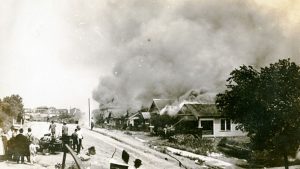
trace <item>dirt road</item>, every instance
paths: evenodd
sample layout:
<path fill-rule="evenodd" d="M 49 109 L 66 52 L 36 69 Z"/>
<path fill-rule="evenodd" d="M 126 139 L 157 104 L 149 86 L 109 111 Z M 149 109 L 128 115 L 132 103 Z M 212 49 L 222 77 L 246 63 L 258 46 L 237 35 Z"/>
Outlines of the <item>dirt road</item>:
<path fill-rule="evenodd" d="M 88 147 L 95 146 L 96 150 L 96 155 L 92 156 L 90 160 L 84 162 L 85 167 L 99 169 L 109 169 L 109 162 L 112 158 L 113 153 L 115 152 L 113 159 L 117 161 L 121 161 L 121 154 L 124 149 L 130 154 L 129 165 L 133 167 L 133 161 L 138 158 L 142 160 L 142 164 L 141 169 L 165 169 L 170 168 L 175 169 L 184 167 L 179 167 L 179 162 L 171 158 L 167 155 L 159 152 L 150 148 L 143 143 L 129 136 L 123 135 L 116 136 L 113 138 L 108 136 L 104 133 L 102 134 L 98 132 L 89 130 L 89 129 L 82 127 L 83 138 L 83 148 L 82 152 L 86 152 Z M 9 162 L 5 161 L 0 163 L 0 168 L 17 168 L 21 169 L 34 168 L 55 168 L 54 165 L 62 162 L 62 153 L 58 153 L 54 155 L 44 155 L 40 154 L 37 158 L 37 163 L 33 165 L 27 164 L 16 164 L 13 162 Z M 39 138 L 44 134 L 49 132 L 48 128 L 50 123 L 42 122 L 32 122 L 27 124 L 26 131 L 27 127 L 31 127 L 35 136 Z M 181 163 L 188 168 L 202 168 L 195 164 L 194 161 L 184 158 L 180 158 Z M 68 125 L 69 129 L 69 135 L 73 132 L 76 126 L 74 125 Z M 67 165 L 71 164 L 73 160 L 69 154 L 67 157 Z M 57 134 L 61 135 L 61 124 L 57 124 Z"/>

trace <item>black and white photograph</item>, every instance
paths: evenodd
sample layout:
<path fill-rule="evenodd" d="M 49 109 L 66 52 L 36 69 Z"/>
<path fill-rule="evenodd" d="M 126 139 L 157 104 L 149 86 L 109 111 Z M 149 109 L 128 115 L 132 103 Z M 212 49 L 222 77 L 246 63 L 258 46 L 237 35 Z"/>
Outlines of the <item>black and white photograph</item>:
<path fill-rule="evenodd" d="M 0 0 L 0 169 L 300 169 L 300 1 L 294 0 Z"/>

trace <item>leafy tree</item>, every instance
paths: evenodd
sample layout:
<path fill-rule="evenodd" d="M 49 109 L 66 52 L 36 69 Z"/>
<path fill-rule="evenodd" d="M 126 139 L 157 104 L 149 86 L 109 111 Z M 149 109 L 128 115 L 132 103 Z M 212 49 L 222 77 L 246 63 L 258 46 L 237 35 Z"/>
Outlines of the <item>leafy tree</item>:
<path fill-rule="evenodd" d="M 0 127 L 9 128 L 12 122 L 12 119 L 17 117 L 17 116 L 22 114 L 24 112 L 23 109 L 23 105 L 22 98 L 18 95 L 13 95 L 5 97 L 4 96 L 3 100 L 0 100 Z"/>
<path fill-rule="evenodd" d="M 7 105 L 4 110 L 8 115 L 9 113 L 9 116 L 17 116 L 19 114 L 25 112 L 23 111 L 23 107 L 24 107 L 22 98 L 18 95 L 13 95 L 5 97 L 4 97 L 2 102 Z"/>
<path fill-rule="evenodd" d="M 288 155 L 294 155 L 300 143 L 300 67 L 289 59 L 285 59 L 260 69 L 260 71 L 255 69 L 251 66 L 243 66 L 231 72 L 230 77 L 227 81 L 227 90 L 223 93 L 217 94 L 216 104 L 217 108 L 226 115 L 231 118 L 234 122 L 238 124 L 238 128 L 247 132 L 251 140 L 253 150 L 266 151 L 270 152 L 269 154 L 275 155 L 279 154 L 283 157 L 285 168 L 288 168 Z"/>

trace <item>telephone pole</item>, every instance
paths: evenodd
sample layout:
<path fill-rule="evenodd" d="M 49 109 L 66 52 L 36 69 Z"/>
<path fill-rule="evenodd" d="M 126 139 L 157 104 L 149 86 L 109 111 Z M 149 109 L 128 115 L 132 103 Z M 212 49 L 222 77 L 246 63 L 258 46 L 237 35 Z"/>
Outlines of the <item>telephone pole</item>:
<path fill-rule="evenodd" d="M 89 127 L 92 127 L 90 126 L 91 124 L 90 119 L 91 121 L 90 114 L 90 98 L 88 98 L 88 105 L 89 119 Z"/>

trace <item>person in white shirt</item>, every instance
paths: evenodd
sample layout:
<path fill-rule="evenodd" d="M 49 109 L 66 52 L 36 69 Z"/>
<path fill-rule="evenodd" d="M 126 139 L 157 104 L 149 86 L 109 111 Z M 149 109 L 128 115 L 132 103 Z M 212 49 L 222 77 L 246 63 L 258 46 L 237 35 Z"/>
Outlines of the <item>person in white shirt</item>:
<path fill-rule="evenodd" d="M 77 149 L 77 154 L 80 154 L 80 149 L 82 148 L 83 150 L 82 141 L 83 137 L 81 132 L 81 128 L 79 127 L 77 127 L 78 142 Z"/>
<path fill-rule="evenodd" d="M 30 143 L 31 143 L 35 144 L 34 139 L 35 141 L 35 138 L 32 133 L 32 129 L 30 128 L 28 128 L 28 131 L 26 135 L 25 135 L 28 141 L 28 150 L 26 152 L 26 157 L 29 163 L 30 161 L 31 163 L 31 158 L 30 155 L 31 157 L 30 148 Z"/>
<path fill-rule="evenodd" d="M 36 162 L 36 158 L 37 148 L 39 146 L 35 145 L 31 140 L 30 143 L 29 147 L 30 155 L 30 163 L 32 164 Z"/>
<path fill-rule="evenodd" d="M 0 156 L 4 156 L 5 154 L 5 149 L 6 149 L 3 138 L 2 137 L 4 134 L 2 128 L 0 128 Z"/>
<path fill-rule="evenodd" d="M 12 125 L 10 129 L 7 133 L 7 139 L 10 140 L 11 139 L 13 135 L 13 131 L 14 127 Z"/>

